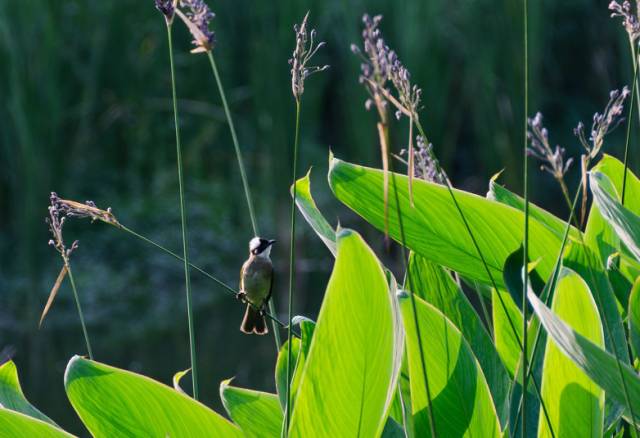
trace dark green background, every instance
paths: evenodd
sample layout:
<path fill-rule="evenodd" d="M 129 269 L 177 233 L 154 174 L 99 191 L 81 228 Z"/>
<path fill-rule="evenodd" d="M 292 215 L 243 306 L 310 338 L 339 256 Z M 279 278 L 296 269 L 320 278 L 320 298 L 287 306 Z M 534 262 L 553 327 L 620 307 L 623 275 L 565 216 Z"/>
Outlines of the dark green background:
<path fill-rule="evenodd" d="M 0 347 L 14 351 L 27 397 L 71 432 L 82 433 L 82 428 L 63 392 L 63 373 L 69 357 L 85 349 L 69 286 L 65 283 L 42 329 L 37 328 L 38 318 L 62 262 L 47 242 L 49 238 L 45 221 L 50 190 L 80 202 L 90 198 L 103 207 L 111 206 L 121 222 L 179 252 L 181 241 L 165 22 L 150 1 L 0 0 Z M 290 166 L 294 113 L 288 62 L 294 43 L 293 25 L 311 8 L 311 22 L 328 45 L 317 57 L 317 64 L 331 64 L 331 69 L 308 80 L 303 102 L 300 176 L 313 164 L 314 193 L 329 220 L 361 230 L 379 255 L 397 268 L 396 251 L 385 252 L 382 236 L 340 207 L 327 188 L 325 177 L 329 147 L 341 158 L 379 167 L 374 114 L 364 111 L 365 92 L 358 83 L 359 62 L 348 47 L 359 40 L 362 12 L 383 13 L 383 32 L 424 91 L 422 121 L 455 185 L 484 195 L 490 175 L 504 168 L 503 180 L 509 188 L 521 192 L 523 102 L 522 4 L 516 0 L 342 1 L 268 1 L 226 0 L 213 3 L 218 44 L 215 53 L 235 117 L 262 228 L 267 237 L 279 239 L 273 256 L 278 276 L 274 300 L 284 320 L 286 303 Z M 185 298 L 181 263 L 106 225 L 74 220 L 65 227 L 66 240 L 81 240 L 73 264 L 97 359 L 169 382 L 173 373 L 189 367 Z M 543 109 L 553 142 L 563 144 L 572 156 L 581 152 L 570 131 L 580 119 L 590 122 L 592 113 L 605 105 L 609 90 L 629 83 L 631 72 L 628 47 L 621 24 L 609 18 L 606 1 L 580 0 L 530 2 L 530 113 Z M 231 141 L 206 56 L 188 54 L 190 40 L 181 23 L 176 23 L 175 37 L 192 259 L 234 286 L 251 232 Z M 202 400 L 220 410 L 218 383 L 234 375 L 236 384 L 273 392 L 274 338 L 243 336 L 238 330 L 243 308 L 213 283 L 194 273 L 193 281 Z M 300 218 L 295 311 L 315 318 L 332 264 L 331 255 Z M 559 189 L 532 164 L 531 199 L 564 216 Z M 395 152 L 404 147 L 406 121 L 394 125 Z M 607 151 L 621 156 L 624 129 L 614 134 Z M 573 188 L 577 175 L 575 167 L 569 177 Z M 638 154 L 633 148 L 632 164 L 636 167 Z"/>

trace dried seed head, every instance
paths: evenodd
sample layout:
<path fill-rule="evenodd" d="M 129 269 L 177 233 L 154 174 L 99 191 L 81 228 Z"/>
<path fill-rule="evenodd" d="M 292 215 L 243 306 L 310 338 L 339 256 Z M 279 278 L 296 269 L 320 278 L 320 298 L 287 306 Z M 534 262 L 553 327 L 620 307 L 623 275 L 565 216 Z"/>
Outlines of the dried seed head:
<path fill-rule="evenodd" d="M 203 0 L 181 0 L 180 5 L 187 10 L 183 14 L 181 10 L 176 9 L 177 14 L 187 26 L 194 39 L 192 41 L 196 48 L 192 50 L 192 53 L 197 53 L 211 51 L 216 43 L 215 32 L 210 30 L 209 26 L 215 15 Z"/>
<path fill-rule="evenodd" d="M 356 44 L 351 44 L 351 49 L 353 53 L 360 56 L 362 60 L 361 67 L 361 73 L 359 77 L 359 82 L 363 85 L 371 97 L 365 101 L 365 107 L 368 111 L 375 104 L 381 114 L 386 107 L 387 101 L 383 93 L 389 91 L 385 89 L 389 74 L 389 66 L 387 61 L 389 49 L 385 43 L 381 33 L 378 27 L 382 19 L 382 15 L 371 16 L 364 14 L 362 19 L 364 26 L 362 33 L 363 47 L 361 50 Z"/>
<path fill-rule="evenodd" d="M 308 66 L 307 64 L 320 48 L 324 46 L 326 42 L 321 42 L 315 43 L 316 33 L 315 29 L 308 31 L 307 23 L 309 12 L 307 12 L 301 24 L 294 25 L 294 30 L 296 37 L 296 42 L 292 57 L 288 62 L 291 66 L 292 86 L 292 92 L 295 99 L 298 100 L 304 92 L 304 83 L 306 78 L 315 73 L 323 71 L 329 68 L 329 65 L 319 66 Z"/>
<path fill-rule="evenodd" d="M 74 241 L 70 248 L 66 248 L 63 237 L 63 229 L 66 219 L 66 214 L 60 207 L 59 198 L 55 192 L 52 192 L 50 196 L 49 217 L 45 219 L 53 236 L 54 237 L 47 242 L 57 250 L 66 262 L 72 253 L 78 246 L 78 242 Z"/>
<path fill-rule="evenodd" d="M 632 11 L 631 3 L 626 0 L 621 4 L 616 0 L 610 2 L 608 7 L 611 12 L 611 17 L 619 17 L 622 19 L 622 23 L 631 40 L 634 41 L 640 36 L 640 25 L 637 14 Z"/>
<path fill-rule="evenodd" d="M 543 115 L 539 112 L 532 118 L 527 120 L 529 128 L 527 135 L 531 145 L 527 150 L 528 155 L 536 158 L 542 162 L 541 169 L 551 174 L 556 180 L 561 181 L 573 162 L 573 158 L 564 161 L 565 149 L 556 144 L 555 149 L 550 146 L 548 136 L 548 131 L 543 125 Z"/>
<path fill-rule="evenodd" d="M 590 133 L 588 139 L 585 133 L 585 126 L 581 121 L 574 130 L 574 134 L 576 135 L 587 152 L 590 159 L 595 158 L 601 150 L 605 137 L 617 127 L 624 119 L 622 116 L 624 109 L 624 102 L 630 93 L 630 89 L 626 86 L 621 90 L 614 90 L 610 92 L 610 98 L 602 113 L 595 113 L 593 119 Z"/>

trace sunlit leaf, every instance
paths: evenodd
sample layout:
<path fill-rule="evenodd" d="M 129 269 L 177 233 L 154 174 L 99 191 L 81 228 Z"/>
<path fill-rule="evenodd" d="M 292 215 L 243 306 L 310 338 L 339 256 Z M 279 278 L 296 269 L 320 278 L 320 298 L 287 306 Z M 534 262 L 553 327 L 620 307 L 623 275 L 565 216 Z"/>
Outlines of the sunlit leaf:
<path fill-rule="evenodd" d="M 231 379 L 222 382 L 220 386 L 220 395 L 224 406 L 232 420 L 240 427 L 247 437 L 272 437 L 276 438 L 280 436 L 283 419 L 283 414 L 277 396 L 269 393 L 236 387 L 230 385 Z"/>
<path fill-rule="evenodd" d="M 634 284 L 629 301 L 629 308 L 628 312 L 629 324 L 629 332 L 631 344 L 636 358 L 640 358 L 640 278 L 638 278 Z"/>
<path fill-rule="evenodd" d="M 436 263 L 451 269 L 470 279 L 490 284 L 490 279 L 447 189 L 440 185 L 417 179 L 413 185 L 415 207 L 411 207 L 407 190 L 407 181 L 405 176 L 397 174 L 395 178 L 402 217 L 405 244 L 411 250 Z M 454 190 L 456 198 L 482 251 L 493 279 L 499 287 L 504 287 L 502 271 L 506 258 L 521 245 L 524 216 L 522 212 L 512 207 L 466 192 Z M 333 158 L 330 163 L 329 182 L 336 197 L 378 229 L 384 231 L 383 175 L 381 170 L 355 165 Z M 542 224 L 532 219 L 529 232 L 537 237 L 530 242 L 529 255 L 532 260 L 540 259 L 538 270 L 544 279 L 550 275 L 560 244 L 560 239 Z M 390 197 L 389 234 L 397 242 L 402 242 L 395 199 L 395 195 Z"/>
<path fill-rule="evenodd" d="M 48 417 L 36 408 L 28 401 L 24 395 L 20 384 L 16 364 L 12 361 L 8 361 L 0 366 L 0 407 L 19 412 L 31 417 L 38 419 L 56 426 L 55 422 Z"/>
<path fill-rule="evenodd" d="M 147 377 L 83 358 L 75 355 L 70 361 L 65 372 L 65 386 L 69 400 L 88 430 L 95 436 L 155 436 L 159 437 L 208 436 L 241 437 L 242 433 L 238 428 L 220 415 L 193 399 Z"/>
<path fill-rule="evenodd" d="M 290 436 L 380 436 L 385 425 L 389 408 L 393 398 L 400 367 L 401 351 L 397 351 L 397 339 L 402 336 L 396 328 L 393 304 L 383 269 L 374 254 L 357 233 L 347 229 L 339 231 L 337 238 L 337 257 L 320 312 L 295 403 L 290 432 Z"/>
<path fill-rule="evenodd" d="M 544 358 L 542 388 L 542 395 L 548 411 L 551 424 L 557 436 L 590 437 L 598 438 L 602 436 L 604 409 L 604 392 L 570 359 L 561 352 L 552 340 L 548 340 Z M 604 347 L 604 334 L 597 307 L 587 285 L 581 277 L 567 268 L 563 268 L 553 297 L 552 310 L 555 315 L 569 325 L 574 330 L 599 347 Z M 552 435 L 545 419 L 540 415 L 538 437 L 548 437 Z"/>
<path fill-rule="evenodd" d="M 184 390 L 181 388 L 180 383 L 181 379 L 187 374 L 191 371 L 191 368 L 175 373 L 172 380 L 173 382 L 174 389 L 181 393 L 186 394 Z"/>
<path fill-rule="evenodd" d="M 0 407 L 0 436 L 9 438 L 20 437 L 55 438 L 65 438 L 72 437 L 72 435 L 46 422 L 18 412 Z"/>
<path fill-rule="evenodd" d="M 426 437 L 431 436 L 427 393 L 421 359 L 421 353 L 417 327 L 420 327 L 420 336 L 424 361 L 433 410 L 436 436 L 447 437 L 473 436 L 481 437 L 500 437 L 500 427 L 497 415 L 485 377 L 479 364 L 461 333 L 439 310 L 415 296 L 418 326 L 415 322 L 412 301 L 408 292 L 400 292 L 399 297 L 400 305 L 407 335 L 407 342 L 412 404 L 417 437 Z"/>

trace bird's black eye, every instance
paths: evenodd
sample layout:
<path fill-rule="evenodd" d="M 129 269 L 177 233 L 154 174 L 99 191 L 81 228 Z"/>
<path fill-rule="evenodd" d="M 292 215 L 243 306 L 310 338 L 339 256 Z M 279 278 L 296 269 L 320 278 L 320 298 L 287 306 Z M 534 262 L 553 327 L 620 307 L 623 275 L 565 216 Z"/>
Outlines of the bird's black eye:
<path fill-rule="evenodd" d="M 252 251 L 251 249 L 251 253 L 254 255 L 257 255 L 258 253 L 258 249 L 254 249 Z"/>

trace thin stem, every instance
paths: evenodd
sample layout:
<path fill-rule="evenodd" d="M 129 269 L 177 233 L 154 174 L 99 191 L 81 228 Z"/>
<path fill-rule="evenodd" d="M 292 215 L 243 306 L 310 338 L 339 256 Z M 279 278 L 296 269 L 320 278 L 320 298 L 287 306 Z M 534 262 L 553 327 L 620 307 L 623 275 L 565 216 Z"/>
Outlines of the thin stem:
<path fill-rule="evenodd" d="M 188 326 L 190 347 L 190 356 L 194 399 L 198 400 L 198 375 L 196 351 L 192 296 L 189 267 L 188 234 L 187 230 L 184 188 L 183 169 L 181 143 L 180 136 L 175 74 L 175 69 L 173 56 L 171 24 L 167 23 L 167 30 L 171 75 L 173 108 L 176 143 L 177 165 L 178 173 L 182 239 L 187 307 Z"/>
<path fill-rule="evenodd" d="M 226 96 L 217 67 L 215 60 L 211 51 L 208 51 L 207 54 L 216 82 L 225 113 L 227 121 L 230 131 L 237 159 L 246 200 L 254 235 L 259 236 L 258 224 L 255 217 L 254 208 L 242 155 L 233 121 L 227 101 Z M 281 344 L 280 333 L 276 324 L 274 322 L 272 325 L 277 349 L 279 350 Z M 275 314 L 275 308 L 273 296 L 269 301 L 268 306 L 270 314 Z"/>
<path fill-rule="evenodd" d="M 286 400 L 285 427 L 285 437 L 288 436 L 289 430 L 291 410 L 291 387 L 292 365 L 292 351 L 291 346 L 292 336 L 293 298 L 294 280 L 295 258 L 295 238 L 296 216 L 296 202 L 297 192 L 296 181 L 299 139 L 300 117 L 300 109 L 301 103 L 299 97 L 296 100 L 296 117 L 295 134 L 293 156 L 292 183 L 293 190 L 291 206 L 290 250 L 289 281 L 288 325 L 287 376 Z"/>
<path fill-rule="evenodd" d="M 67 274 L 69 278 L 73 293 L 83 333 L 88 354 L 90 359 L 93 360 L 93 354 L 83 313 L 81 306 L 80 301 L 71 267 L 68 260 L 64 260 L 65 266 L 66 264 Z"/>
<path fill-rule="evenodd" d="M 523 288 L 521 298 L 521 309 L 523 316 L 522 370 L 523 388 L 522 432 L 524 438 L 527 436 L 526 420 L 526 399 L 528 368 L 528 361 L 526 349 L 527 343 L 527 317 L 528 261 L 529 225 L 529 205 L 528 182 L 528 155 L 527 150 L 528 142 L 527 135 L 528 95 L 528 83 L 529 79 L 528 74 L 528 0 L 523 0 L 523 42 L 524 54 L 523 58 L 524 66 L 524 107 L 523 156 L 524 196 L 524 213 L 525 217 L 524 224 L 523 257 Z"/>
<path fill-rule="evenodd" d="M 634 70 L 632 88 L 631 99 L 627 124 L 624 157 L 624 167 L 621 202 L 624 207 L 628 165 L 628 156 L 631 128 L 631 120 L 633 116 L 634 104 L 634 100 L 636 100 L 637 88 L 638 69 L 637 56 L 640 55 L 640 46 L 637 53 L 633 51 L 633 44 L 632 47 L 632 56 L 635 61 L 634 63 Z"/>
<path fill-rule="evenodd" d="M 457 200 L 450 181 L 445 174 L 432 150 L 431 157 L 436 165 L 436 170 L 444 181 L 452 200 L 470 238 L 488 276 L 493 288 L 498 292 L 498 286 L 494 279 L 487 262 L 472 231 L 464 213 L 461 208 Z M 501 306 L 506 316 L 511 330 L 521 350 L 523 350 L 523 343 L 511 318 L 505 304 L 501 294 L 498 293 L 497 296 Z M 549 419 L 544 401 L 542 397 L 539 385 L 534 375 L 531 375 L 531 380 L 541 405 L 545 413 L 545 419 L 553 436 L 555 436 L 553 432 L 553 428 Z M 416 117 L 414 120 L 421 136 L 425 139 L 425 143 L 429 144 L 428 139 L 419 121 Z M 515 385 L 516 376 L 512 385 Z"/>

